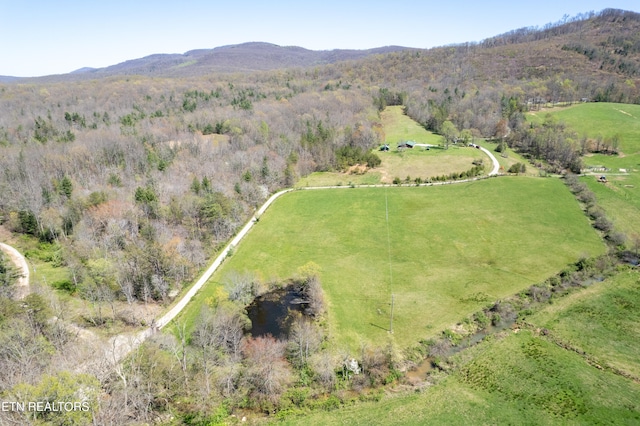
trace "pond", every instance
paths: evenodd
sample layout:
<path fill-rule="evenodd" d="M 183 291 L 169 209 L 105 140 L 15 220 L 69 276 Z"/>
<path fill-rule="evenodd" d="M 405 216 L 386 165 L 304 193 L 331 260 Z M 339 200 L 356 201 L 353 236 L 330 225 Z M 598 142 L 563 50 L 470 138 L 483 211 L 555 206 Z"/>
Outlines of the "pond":
<path fill-rule="evenodd" d="M 295 290 L 293 286 L 289 286 L 284 288 L 275 290 L 257 297 L 254 300 L 247 308 L 248 316 L 252 323 L 252 327 L 248 332 L 254 337 L 270 335 L 278 339 L 287 339 L 292 325 L 296 317 L 304 314 L 307 304 L 302 298 L 301 294 Z"/>

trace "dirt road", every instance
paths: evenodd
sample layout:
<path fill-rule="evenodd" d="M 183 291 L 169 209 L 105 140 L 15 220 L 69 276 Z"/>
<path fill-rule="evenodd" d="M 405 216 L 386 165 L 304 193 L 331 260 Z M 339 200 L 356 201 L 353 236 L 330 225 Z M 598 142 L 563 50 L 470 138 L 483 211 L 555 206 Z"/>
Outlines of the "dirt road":
<path fill-rule="evenodd" d="M 29 268 L 24 256 L 13 247 L 3 243 L 0 243 L 0 249 L 6 254 L 19 270 L 21 275 L 16 285 L 16 299 L 22 299 L 28 295 L 30 291 L 29 282 Z"/>

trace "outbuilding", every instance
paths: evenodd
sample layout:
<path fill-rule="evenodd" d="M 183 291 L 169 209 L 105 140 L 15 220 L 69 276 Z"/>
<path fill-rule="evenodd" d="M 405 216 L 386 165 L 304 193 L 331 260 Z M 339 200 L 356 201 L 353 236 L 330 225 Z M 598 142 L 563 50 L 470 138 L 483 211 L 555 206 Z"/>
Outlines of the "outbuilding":
<path fill-rule="evenodd" d="M 411 141 L 405 141 L 398 144 L 398 149 L 407 148 L 411 148 L 411 149 L 415 146 L 415 142 Z"/>

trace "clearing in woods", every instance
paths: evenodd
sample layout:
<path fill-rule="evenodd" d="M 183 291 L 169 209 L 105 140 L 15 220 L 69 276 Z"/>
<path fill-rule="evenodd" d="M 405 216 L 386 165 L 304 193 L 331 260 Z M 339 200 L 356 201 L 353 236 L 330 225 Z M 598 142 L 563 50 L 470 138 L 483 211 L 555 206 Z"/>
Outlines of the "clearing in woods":
<path fill-rule="evenodd" d="M 300 180 L 296 185 L 297 187 L 347 185 L 351 184 L 362 185 L 385 183 L 390 184 L 396 177 L 404 181 L 408 177 L 412 180 L 416 178 L 426 179 L 449 174 L 453 172 L 459 173 L 472 169 L 474 160 L 482 159 L 485 166 L 485 174 L 491 170 L 491 160 L 483 153 L 477 149 L 451 144 L 447 150 L 437 147 L 432 147 L 428 150 L 424 147 L 417 146 L 410 149 L 397 150 L 397 144 L 406 141 L 412 141 L 419 144 L 442 145 L 444 140 L 441 136 L 426 130 L 419 124 L 403 113 L 403 106 L 391 106 L 381 112 L 381 121 L 383 125 L 385 136 L 385 143 L 389 144 L 390 150 L 386 152 L 375 151 L 382 161 L 381 166 L 368 170 L 365 174 L 351 173 L 325 172 L 314 173 Z"/>
<path fill-rule="evenodd" d="M 329 303 L 328 319 L 332 334 L 340 345 L 355 349 L 363 342 L 381 344 L 388 339 L 391 293 L 395 295 L 394 338 L 402 347 L 413 344 L 422 338 L 432 336 L 489 303 L 539 282 L 581 257 L 604 253 L 604 245 L 563 183 L 556 179 L 510 177 L 435 187 L 365 188 L 294 191 L 277 200 L 189 306 L 184 318 L 193 323 L 203 303 L 214 294 L 226 275 L 233 271 L 254 273 L 264 282 L 280 281 L 295 276 L 298 268 L 312 261 L 321 267 L 320 279 Z M 386 202 L 389 212 L 389 239 L 386 228 Z"/>

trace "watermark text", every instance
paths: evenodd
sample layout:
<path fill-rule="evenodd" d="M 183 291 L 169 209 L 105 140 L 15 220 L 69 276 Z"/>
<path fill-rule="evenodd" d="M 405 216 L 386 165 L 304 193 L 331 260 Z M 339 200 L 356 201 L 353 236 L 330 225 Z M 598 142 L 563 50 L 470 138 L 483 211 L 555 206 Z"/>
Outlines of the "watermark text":
<path fill-rule="evenodd" d="M 0 412 L 60 412 L 83 411 L 90 411 L 90 405 L 88 401 L 0 401 Z"/>

